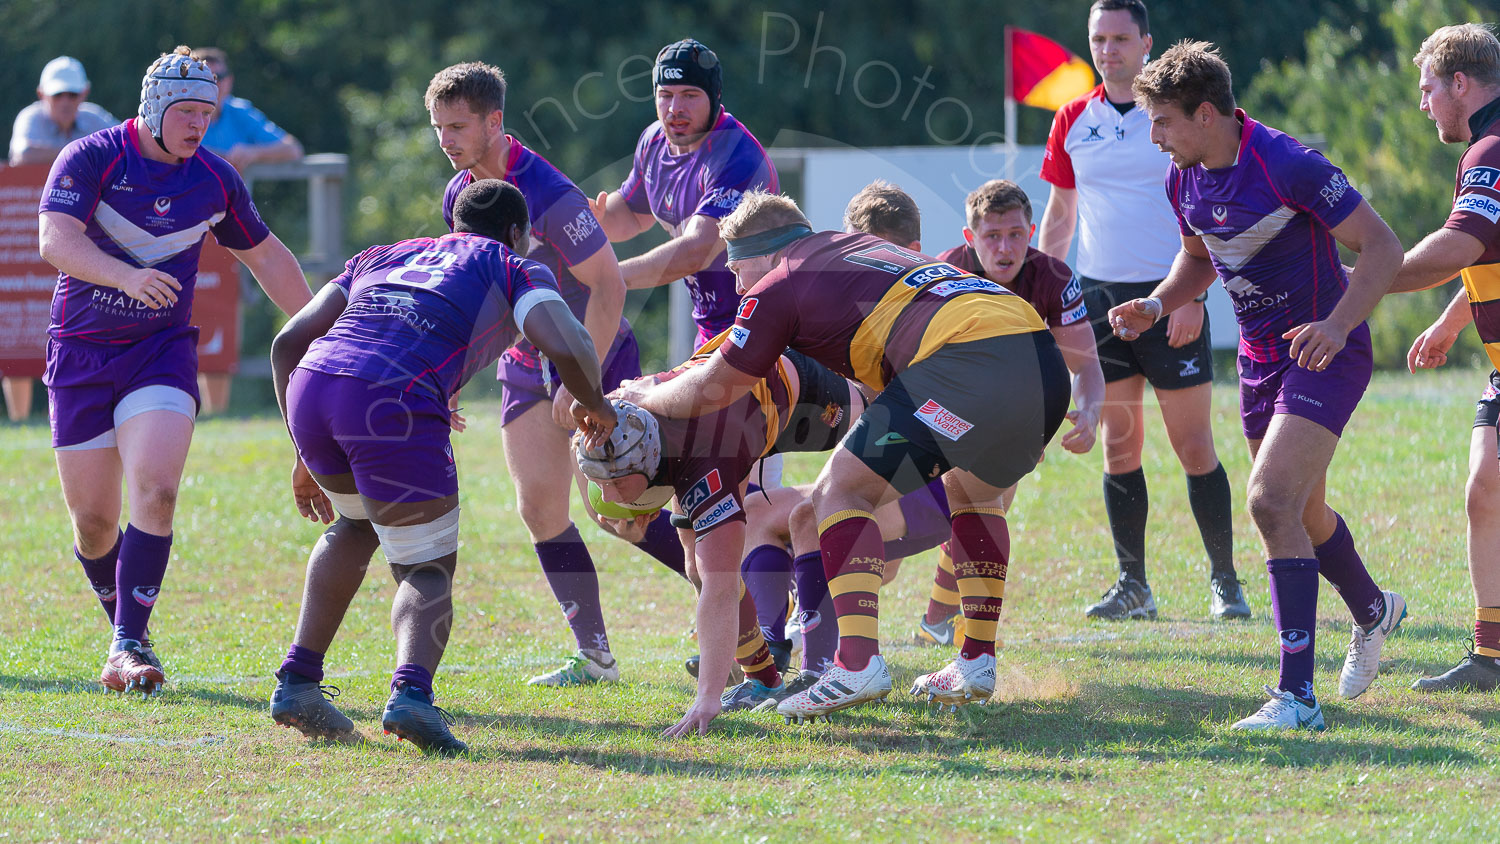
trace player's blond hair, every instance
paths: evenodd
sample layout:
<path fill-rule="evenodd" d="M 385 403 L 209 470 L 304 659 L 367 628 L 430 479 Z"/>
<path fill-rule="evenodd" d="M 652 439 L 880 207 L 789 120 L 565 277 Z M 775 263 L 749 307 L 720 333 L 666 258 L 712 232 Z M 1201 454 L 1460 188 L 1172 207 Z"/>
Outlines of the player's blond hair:
<path fill-rule="evenodd" d="M 966 222 L 970 231 L 976 231 L 986 215 L 990 213 L 1003 214 L 1011 210 L 1019 208 L 1023 211 L 1027 223 L 1032 222 L 1033 210 L 1029 198 L 1023 189 L 1013 181 L 1002 179 L 993 179 L 983 184 L 968 195 L 965 202 Z"/>
<path fill-rule="evenodd" d="M 719 235 L 726 240 L 734 240 L 784 226 L 796 224 L 812 227 L 809 221 L 793 199 L 788 196 L 761 191 L 749 191 L 744 194 L 739 204 L 731 214 L 721 220 L 719 224 Z"/>
<path fill-rule="evenodd" d="M 843 222 L 845 231 L 868 233 L 904 246 L 919 241 L 921 237 L 920 211 L 914 199 L 899 187 L 884 180 L 875 180 L 852 197 L 846 209 Z"/>
<path fill-rule="evenodd" d="M 1490 87 L 1500 85 L 1500 44 L 1489 25 L 1476 23 L 1465 23 L 1441 27 L 1426 38 L 1413 58 L 1413 63 L 1419 68 L 1430 61 L 1432 74 L 1446 84 L 1458 73 L 1463 73 L 1483 86 Z"/>

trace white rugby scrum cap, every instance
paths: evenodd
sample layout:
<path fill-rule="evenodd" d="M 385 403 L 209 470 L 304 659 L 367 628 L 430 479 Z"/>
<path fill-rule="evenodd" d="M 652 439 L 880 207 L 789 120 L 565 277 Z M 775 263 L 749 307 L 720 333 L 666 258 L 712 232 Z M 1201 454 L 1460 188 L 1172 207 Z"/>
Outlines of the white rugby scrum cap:
<path fill-rule="evenodd" d="M 163 55 L 152 64 L 142 81 L 139 115 L 162 150 L 167 151 L 162 134 L 163 117 L 169 108 L 179 102 L 201 102 L 213 105 L 218 104 L 218 89 L 215 75 L 202 60 L 187 54 L 175 52 Z"/>
<path fill-rule="evenodd" d="M 583 448 L 581 438 L 575 454 L 581 474 L 593 480 L 612 480 L 639 473 L 650 479 L 654 477 L 660 465 L 662 451 L 658 421 L 651 413 L 629 402 L 617 399 L 610 401 L 617 413 L 618 423 L 607 442 L 598 448 Z M 649 486 L 640 499 L 624 505 L 634 509 L 659 508 L 669 502 L 675 490 L 669 485 Z"/>

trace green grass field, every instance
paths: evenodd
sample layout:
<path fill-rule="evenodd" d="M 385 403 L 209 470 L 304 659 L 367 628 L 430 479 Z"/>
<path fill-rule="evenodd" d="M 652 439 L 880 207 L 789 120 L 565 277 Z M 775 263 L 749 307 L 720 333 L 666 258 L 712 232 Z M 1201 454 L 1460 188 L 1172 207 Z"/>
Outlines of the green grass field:
<path fill-rule="evenodd" d="M 794 728 L 769 715 L 724 715 L 709 738 L 669 741 L 657 737 L 688 705 L 693 689 L 680 661 L 692 652 L 690 588 L 628 547 L 584 526 L 599 565 L 623 683 L 605 688 L 557 690 L 524 686 L 572 648 L 519 521 L 501 453 L 496 404 L 471 404 L 471 430 L 457 438 L 465 507 L 455 630 L 437 688 L 472 756 L 433 760 L 380 734 L 378 721 L 394 659 L 387 614 L 393 589 L 382 563 L 374 566 L 327 661 L 342 707 L 372 741 L 360 747 L 318 747 L 270 723 L 265 705 L 293 628 L 306 554 L 319 529 L 297 518 L 286 489 L 291 447 L 276 419 L 211 419 L 200 425 L 181 495 L 172 569 L 151 625 L 173 684 L 155 701 L 106 695 L 96 684 L 108 631 L 75 560 L 44 426 L 6 427 L 0 435 L 4 603 L 0 628 L 0 839 L 373 839 L 1056 840 L 1273 839 L 1355 840 L 1492 838 L 1500 713 L 1493 695 L 1420 696 L 1406 688 L 1416 676 L 1443 671 L 1459 658 L 1473 619 L 1464 555 L 1463 484 L 1469 427 L 1482 372 L 1378 376 L 1346 436 L 1330 478 L 1330 501 L 1344 513 L 1377 580 L 1407 595 L 1411 617 L 1386 648 L 1381 677 L 1358 702 L 1339 702 L 1333 687 L 1350 631 L 1344 607 L 1326 585 L 1320 601 L 1317 680 L 1330 730 L 1320 735 L 1240 735 L 1226 727 L 1262 704 L 1261 684 L 1275 681 L 1275 646 L 1261 552 L 1242 508 L 1248 466 L 1231 388 L 1216 387 L 1216 437 L 1236 490 L 1236 554 L 1255 620 L 1225 625 L 1209 623 L 1206 567 L 1178 469 L 1157 423 L 1148 431 L 1147 470 L 1151 483 L 1150 573 L 1163 619 L 1119 625 L 1086 623 L 1081 612 L 1114 576 L 1100 493 L 1100 456 L 1072 457 L 1057 450 L 1023 486 L 1010 521 L 1015 542 L 1001 636 L 1000 690 L 991 706 L 935 716 L 904 693 L 915 674 L 937 669 L 949 655 L 908 644 L 927 592 L 933 555 L 910 560 L 883 596 L 883 633 L 897 688 L 887 703 L 842 714 L 831 724 Z M 818 461 L 794 460 L 788 474 L 808 480 Z"/>

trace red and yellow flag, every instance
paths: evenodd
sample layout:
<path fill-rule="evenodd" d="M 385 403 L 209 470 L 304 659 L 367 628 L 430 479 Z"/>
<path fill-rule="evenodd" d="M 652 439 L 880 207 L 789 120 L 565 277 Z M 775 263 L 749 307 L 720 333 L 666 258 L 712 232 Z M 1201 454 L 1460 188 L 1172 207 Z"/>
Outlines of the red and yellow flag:
<path fill-rule="evenodd" d="M 1088 92 L 1095 86 L 1095 76 L 1089 63 L 1055 41 L 1033 32 L 1007 26 L 1006 30 L 1009 59 L 1009 95 L 1015 100 L 1024 104 L 1055 111 L 1069 101 Z"/>

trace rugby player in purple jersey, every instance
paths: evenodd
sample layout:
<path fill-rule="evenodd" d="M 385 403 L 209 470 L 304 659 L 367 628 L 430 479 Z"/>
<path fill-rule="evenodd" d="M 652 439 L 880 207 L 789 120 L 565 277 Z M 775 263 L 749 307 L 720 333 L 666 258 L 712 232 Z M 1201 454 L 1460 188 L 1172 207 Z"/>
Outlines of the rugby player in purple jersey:
<path fill-rule="evenodd" d="M 659 222 L 672 239 L 642 255 L 620 263 L 627 288 L 648 289 L 683 279 L 692 298 L 698 346 L 732 326 L 739 301 L 733 275 L 727 268 L 717 223 L 735 209 L 744 193 L 752 190 L 779 191 L 776 168 L 757 139 L 722 106 L 722 68 L 715 53 L 694 39 L 684 39 L 664 47 L 657 56 L 653 74 L 657 120 L 647 127 L 637 142 L 631 171 L 618 190 L 600 194 L 591 204 L 610 241 L 630 240 Z"/>
<path fill-rule="evenodd" d="M 615 424 L 614 413 L 601 394 L 598 360 L 586 329 L 572 315 L 547 267 L 520 256 L 530 237 L 526 201 L 517 187 L 498 180 L 480 180 L 461 190 L 452 204 L 454 233 L 365 249 L 280 332 L 273 345 L 272 360 L 277 396 L 294 443 L 316 486 L 298 490 L 298 508 L 306 518 L 328 522 L 335 510 L 340 517 L 313 549 L 294 643 L 280 669 L 270 708 L 273 719 L 313 737 L 351 738 L 353 723 L 326 700 L 321 687 L 323 659 L 376 547 L 382 548 L 398 586 L 392 610 L 398 662 L 382 722 L 384 729 L 433 752 L 454 753 L 467 749 L 448 729 L 444 713 L 433 706 L 433 677 L 449 637 L 459 529 L 458 480 L 451 449 L 449 401 L 468 379 L 521 336 L 546 356 L 583 406 L 599 411 L 605 437 Z"/>
<path fill-rule="evenodd" d="M 476 178 L 497 178 L 513 183 L 525 197 L 532 224 L 531 242 L 518 245 L 521 251 L 553 272 L 564 300 L 592 337 L 601 366 L 605 391 L 640 374 L 638 349 L 629 325 L 621 316 L 626 291 L 613 250 L 581 191 L 550 163 L 505 132 L 503 116 L 507 86 L 502 70 L 478 61 L 449 66 L 432 78 L 423 98 L 441 148 L 457 172 L 447 186 L 443 203 L 444 218 L 452 227 L 452 202 Z M 501 356 L 497 373 L 502 386 L 503 447 L 516 490 L 519 511 L 551 589 L 574 636 L 577 650 L 559 669 L 531 678 L 532 684 L 567 686 L 619 680 L 619 666 L 611 651 L 593 559 L 568 514 L 572 475 L 556 469 L 571 464 L 568 441 L 573 425 L 569 412 L 572 397 L 534 345 L 523 339 Z M 665 512 L 633 538 L 638 547 L 681 575 L 684 552 Z M 613 524 L 601 519 L 600 525 L 613 532 Z"/>
<path fill-rule="evenodd" d="M 49 415 L 60 480 L 76 538 L 74 552 L 115 630 L 100 682 L 113 691 L 158 692 L 166 677 L 148 638 L 148 619 L 160 595 L 171 551 L 178 490 L 199 407 L 197 345 L 198 329 L 190 324 L 201 246 L 208 232 L 249 268 L 272 301 L 285 313 L 295 313 L 312 297 L 295 257 L 263 224 L 239 175 L 226 161 L 200 147 L 217 102 L 217 86 L 210 68 L 180 47 L 154 61 L 144 76 L 138 117 L 68 144 L 52 166 L 40 205 L 40 252 L 60 272 L 53 301 L 44 381 L 49 391 Z M 120 529 L 122 479 L 130 502 L 130 521 Z"/>
<path fill-rule="evenodd" d="M 1242 426 L 1253 460 L 1248 493 L 1249 509 L 1266 549 L 1274 617 L 1280 636 L 1280 677 L 1260 711 L 1235 723 L 1236 729 L 1323 729 L 1325 722 L 1313 685 L 1318 574 L 1331 582 L 1353 616 L 1353 631 L 1338 685 L 1341 697 L 1357 698 L 1376 677 L 1381 646 L 1407 614 L 1403 597 L 1375 585 L 1343 520 L 1326 502 L 1326 473 L 1345 426 L 1366 388 L 1372 372 L 1370 333 L 1365 321 L 1401 266 L 1401 245 L 1390 229 L 1333 163 L 1288 135 L 1252 120 L 1235 106 L 1229 68 L 1207 42 L 1180 42 L 1145 68 L 1132 85 L 1151 121 L 1151 140 L 1172 158 L 1165 189 L 1179 222 L 1182 246 L 1171 271 L 1149 297 L 1130 300 L 1108 311 L 1115 335 L 1131 342 L 1176 308 L 1186 306 L 1218 277 L 1232 298 L 1241 330 L 1239 357 Z M 1359 255 L 1348 273 L 1339 261 L 1339 243 Z"/>

